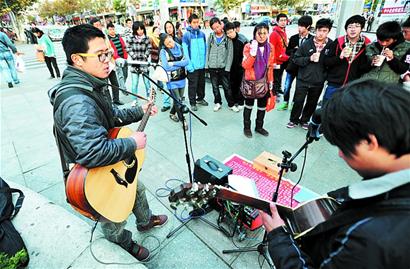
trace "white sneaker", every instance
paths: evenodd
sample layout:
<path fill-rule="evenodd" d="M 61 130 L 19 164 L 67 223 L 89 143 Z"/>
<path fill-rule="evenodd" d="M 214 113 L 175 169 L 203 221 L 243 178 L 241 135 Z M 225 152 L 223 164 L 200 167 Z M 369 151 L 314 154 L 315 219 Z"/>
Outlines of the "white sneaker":
<path fill-rule="evenodd" d="M 244 106 L 242 105 L 238 105 L 237 107 L 239 111 L 243 110 Z"/>
<path fill-rule="evenodd" d="M 214 112 L 216 112 L 221 109 L 221 104 L 217 103 L 216 103 L 213 109 Z"/>
<path fill-rule="evenodd" d="M 231 110 L 235 112 L 239 112 L 239 110 L 235 105 L 231 107 L 228 108 Z"/>

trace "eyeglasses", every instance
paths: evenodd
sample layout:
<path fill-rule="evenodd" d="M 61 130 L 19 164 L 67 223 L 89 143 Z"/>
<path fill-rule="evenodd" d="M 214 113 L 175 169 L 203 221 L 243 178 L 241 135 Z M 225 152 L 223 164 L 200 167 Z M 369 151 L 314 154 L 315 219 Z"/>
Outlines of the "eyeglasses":
<path fill-rule="evenodd" d="M 106 59 L 110 60 L 112 58 L 113 54 L 113 52 L 112 51 L 109 51 L 105 52 L 101 52 L 96 54 L 88 53 L 77 53 L 77 55 L 84 57 L 98 57 L 98 60 L 103 63 Z"/>

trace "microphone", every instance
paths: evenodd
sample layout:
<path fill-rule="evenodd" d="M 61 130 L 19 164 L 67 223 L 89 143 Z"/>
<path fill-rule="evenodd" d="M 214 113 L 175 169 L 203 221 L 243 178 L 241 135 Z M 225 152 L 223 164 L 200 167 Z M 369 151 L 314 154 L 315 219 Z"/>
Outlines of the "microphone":
<path fill-rule="evenodd" d="M 159 64 L 150 62 L 146 62 L 137 60 L 126 60 L 127 64 L 130 65 L 144 65 L 151 66 L 155 67 L 160 65 Z"/>
<path fill-rule="evenodd" d="M 308 124 L 308 131 L 306 135 L 306 139 L 311 142 L 319 140 L 321 135 L 320 131 L 321 121 L 321 109 L 319 108 L 317 109 L 316 109 L 311 118 Z"/>

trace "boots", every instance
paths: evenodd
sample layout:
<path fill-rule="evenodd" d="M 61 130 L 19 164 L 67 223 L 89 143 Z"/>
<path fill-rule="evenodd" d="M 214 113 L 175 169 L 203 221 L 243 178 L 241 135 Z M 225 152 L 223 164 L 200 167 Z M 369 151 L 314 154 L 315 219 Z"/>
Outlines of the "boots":
<path fill-rule="evenodd" d="M 251 126 L 251 121 L 250 119 L 252 110 L 248 108 L 245 107 L 244 110 L 243 114 L 244 124 L 244 135 L 249 138 L 251 138 L 252 137 L 252 133 L 250 128 Z"/>
<path fill-rule="evenodd" d="M 259 133 L 264 136 L 268 136 L 269 134 L 269 132 L 263 128 L 265 112 L 265 110 L 257 110 L 256 126 L 255 129 L 256 132 Z"/>

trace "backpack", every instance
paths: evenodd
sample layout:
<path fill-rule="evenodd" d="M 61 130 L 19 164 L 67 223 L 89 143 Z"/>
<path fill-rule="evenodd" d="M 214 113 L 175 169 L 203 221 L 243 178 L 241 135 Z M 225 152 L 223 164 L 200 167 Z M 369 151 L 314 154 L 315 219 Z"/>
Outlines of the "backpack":
<path fill-rule="evenodd" d="M 22 205 L 24 198 L 22 190 L 10 188 L 8 184 L 0 177 L 0 268 L 19 268 L 27 266 L 29 261 L 28 251 L 18 231 L 14 227 L 11 221 L 19 211 Z M 15 205 L 13 205 L 12 198 L 12 193 L 18 193 L 19 196 Z"/>

